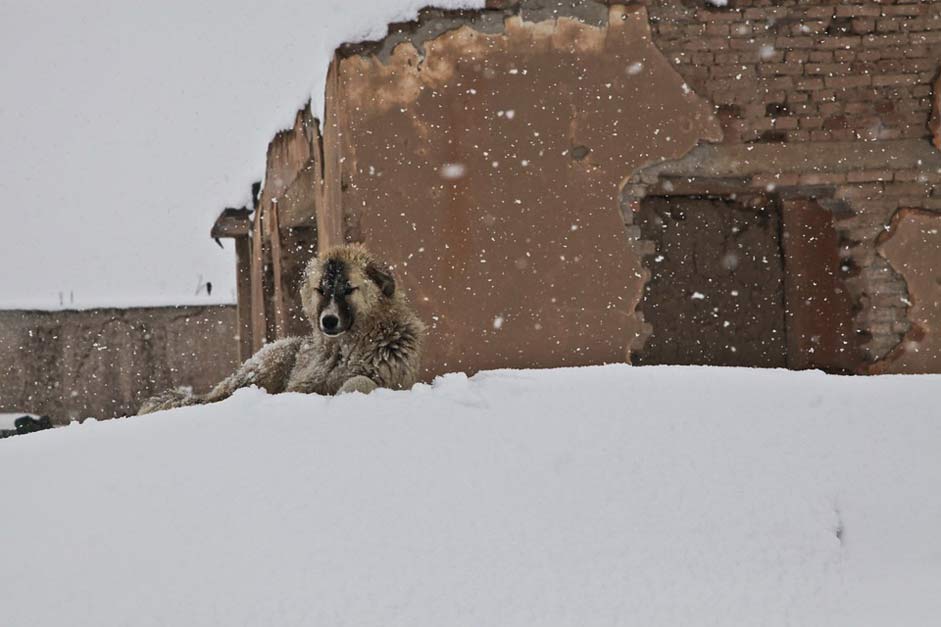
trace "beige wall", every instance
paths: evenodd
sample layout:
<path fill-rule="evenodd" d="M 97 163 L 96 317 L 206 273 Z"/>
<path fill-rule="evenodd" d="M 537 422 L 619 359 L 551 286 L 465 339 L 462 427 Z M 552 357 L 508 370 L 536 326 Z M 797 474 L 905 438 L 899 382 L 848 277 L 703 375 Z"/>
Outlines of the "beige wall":
<path fill-rule="evenodd" d="M 108 418 L 135 413 L 142 399 L 165 388 L 180 385 L 191 385 L 199 391 L 206 390 L 235 367 L 238 357 L 235 307 L 231 306 L 173 307 L 50 312 L 13 310 L 0 312 L 0 413 L 18 411 L 49 415 L 57 424 L 86 417 Z"/>

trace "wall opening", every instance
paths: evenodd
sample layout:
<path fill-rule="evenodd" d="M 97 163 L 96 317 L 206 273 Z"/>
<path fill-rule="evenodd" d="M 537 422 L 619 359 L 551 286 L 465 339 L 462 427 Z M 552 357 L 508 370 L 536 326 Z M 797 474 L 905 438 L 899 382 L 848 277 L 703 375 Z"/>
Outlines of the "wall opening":
<path fill-rule="evenodd" d="M 692 364 L 763 367 L 787 367 L 786 313 L 780 208 L 774 198 L 763 194 L 741 195 L 731 194 L 724 196 L 650 196 L 641 198 L 635 220 L 642 239 L 653 242 L 655 250 L 643 260 L 650 275 L 639 309 L 653 330 L 643 347 L 633 355 L 634 364 Z"/>

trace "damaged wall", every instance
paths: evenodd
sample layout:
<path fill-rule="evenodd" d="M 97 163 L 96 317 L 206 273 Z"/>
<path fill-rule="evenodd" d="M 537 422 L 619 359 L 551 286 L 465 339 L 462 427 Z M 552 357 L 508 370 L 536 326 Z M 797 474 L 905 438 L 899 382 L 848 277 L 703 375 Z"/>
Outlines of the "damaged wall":
<path fill-rule="evenodd" d="M 723 8 L 698 0 L 649 0 L 624 6 L 588 0 L 492 0 L 484 11 L 424 10 L 417 22 L 392 25 L 385 40 L 345 47 L 337 55 L 329 71 L 323 139 L 304 129 L 311 154 L 290 164 L 296 174 L 309 164 L 307 211 L 316 212 L 321 248 L 344 241 L 364 241 L 397 264 L 404 285 L 434 331 L 429 371 L 519 365 L 557 365 L 622 360 L 629 349 L 640 363 L 649 338 L 682 337 L 681 316 L 645 320 L 644 285 L 671 277 L 656 275 L 657 238 L 643 236 L 642 207 L 648 198 L 703 199 L 715 206 L 766 195 L 778 219 L 787 367 L 848 372 L 941 371 L 941 351 L 920 341 L 918 357 L 903 357 L 940 322 L 933 310 L 912 306 L 920 288 L 908 276 L 913 260 L 903 259 L 884 236 L 902 207 L 933 215 L 941 211 L 941 153 L 930 143 L 939 115 L 931 113 L 941 53 L 941 2 L 769 3 L 762 0 L 733 0 Z M 928 218 L 920 218 L 905 239 L 928 260 L 936 253 L 918 237 Z M 277 264 L 269 255 L 266 278 Z M 689 251 L 699 242 L 690 232 Z"/>
<path fill-rule="evenodd" d="M 633 314 L 644 282 L 639 255 L 629 244 L 620 211 L 620 190 L 627 177 L 640 166 L 680 157 L 701 141 L 721 138 L 710 106 L 692 92 L 652 43 L 646 12 L 642 7 L 611 6 L 606 24 L 596 27 L 571 18 L 533 22 L 512 16 L 499 33 L 484 33 L 464 25 L 423 43 L 422 55 L 410 41 L 397 45 L 387 59 L 357 55 L 337 59 L 332 69 L 326 98 L 332 114 L 325 131 L 326 181 L 341 181 L 337 203 L 325 202 L 321 224 L 321 247 L 344 241 L 364 241 L 374 252 L 396 262 L 398 277 L 433 334 L 424 360 L 429 376 L 447 371 L 503 367 L 541 367 L 623 361 L 640 324 Z"/>
<path fill-rule="evenodd" d="M 174 307 L 49 312 L 8 310 L 0 312 L 0 413 L 21 411 L 50 416 L 57 425 L 88 417 L 109 418 L 136 413 L 142 400 L 155 393 L 181 385 L 192 386 L 198 391 L 205 391 L 232 371 L 238 362 L 238 346 L 236 340 L 236 312 L 234 306 Z"/>
<path fill-rule="evenodd" d="M 938 371 L 938 357 L 941 353 L 941 213 L 930 212 L 905 208 L 897 212 L 889 230 L 880 240 L 879 252 L 906 281 L 909 295 L 906 304 L 910 306 L 907 316 L 912 326 L 899 345 L 878 365 L 878 372 L 925 373 Z"/>
<path fill-rule="evenodd" d="M 692 88 L 714 103 L 725 134 L 721 146 L 701 146 L 687 157 L 687 169 L 675 168 L 680 173 L 735 178 L 756 189 L 775 188 L 778 192 L 812 199 L 832 214 L 839 247 L 839 278 L 850 296 L 840 316 L 850 312 L 861 349 L 854 371 L 890 372 L 901 362 L 879 363 L 891 353 L 907 350 L 904 340 L 915 321 L 907 304 L 912 299 L 901 270 L 877 253 L 876 239 L 888 229 L 898 208 L 911 207 L 930 212 L 941 212 L 941 155 L 932 145 L 931 120 L 935 81 L 941 60 L 941 2 L 826 2 L 774 3 L 734 0 L 725 9 L 694 1 L 650 0 L 649 6 L 654 41 Z M 920 359 L 926 369 L 941 373 L 941 351 L 927 356 L 923 350 Z M 833 253 L 820 247 L 822 262 Z"/>

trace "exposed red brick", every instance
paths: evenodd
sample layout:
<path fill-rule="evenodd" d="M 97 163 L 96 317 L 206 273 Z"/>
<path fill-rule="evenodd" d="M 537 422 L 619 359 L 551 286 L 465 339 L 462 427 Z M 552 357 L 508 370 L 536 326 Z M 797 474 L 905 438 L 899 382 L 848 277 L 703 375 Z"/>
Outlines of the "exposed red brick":
<path fill-rule="evenodd" d="M 820 185 L 825 184 L 829 185 L 838 184 L 846 181 L 846 175 L 838 173 L 810 173 L 800 175 L 799 182 L 803 185 Z"/>
<path fill-rule="evenodd" d="M 865 171 L 852 171 L 847 174 L 847 182 L 854 183 L 858 182 L 881 181 L 891 181 L 893 178 L 893 172 L 889 170 L 873 170 Z"/>
<path fill-rule="evenodd" d="M 903 85 L 914 85 L 920 82 L 918 75 L 906 74 L 893 74 L 891 75 L 878 75 L 872 77 L 872 84 L 877 87 Z"/>
<path fill-rule="evenodd" d="M 864 86 L 872 84 L 872 77 L 867 75 L 859 75 L 857 76 L 828 76 L 824 78 L 825 85 L 828 87 L 837 89 L 842 88 L 847 88 Z"/>
<path fill-rule="evenodd" d="M 849 5 L 837 6 L 835 10 L 836 17 L 840 17 L 879 16 L 882 14 L 882 9 L 878 6 L 874 6 L 870 4 L 861 4 L 857 5 Z"/>

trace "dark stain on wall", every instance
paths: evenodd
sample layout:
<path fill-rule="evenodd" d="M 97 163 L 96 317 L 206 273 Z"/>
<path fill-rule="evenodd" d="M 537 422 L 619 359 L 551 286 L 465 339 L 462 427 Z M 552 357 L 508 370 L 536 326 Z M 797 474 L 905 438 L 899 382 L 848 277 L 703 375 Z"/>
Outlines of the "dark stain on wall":
<path fill-rule="evenodd" d="M 795 369 L 818 368 L 829 372 L 846 374 L 858 371 L 863 361 L 860 335 L 856 332 L 854 320 L 859 308 L 853 302 L 846 282 L 856 271 L 849 261 L 840 258 L 840 251 L 845 245 L 837 233 L 833 212 L 825 208 L 816 200 L 808 198 L 784 198 L 782 202 L 782 241 L 785 264 L 785 296 L 787 313 L 788 367 Z"/>

